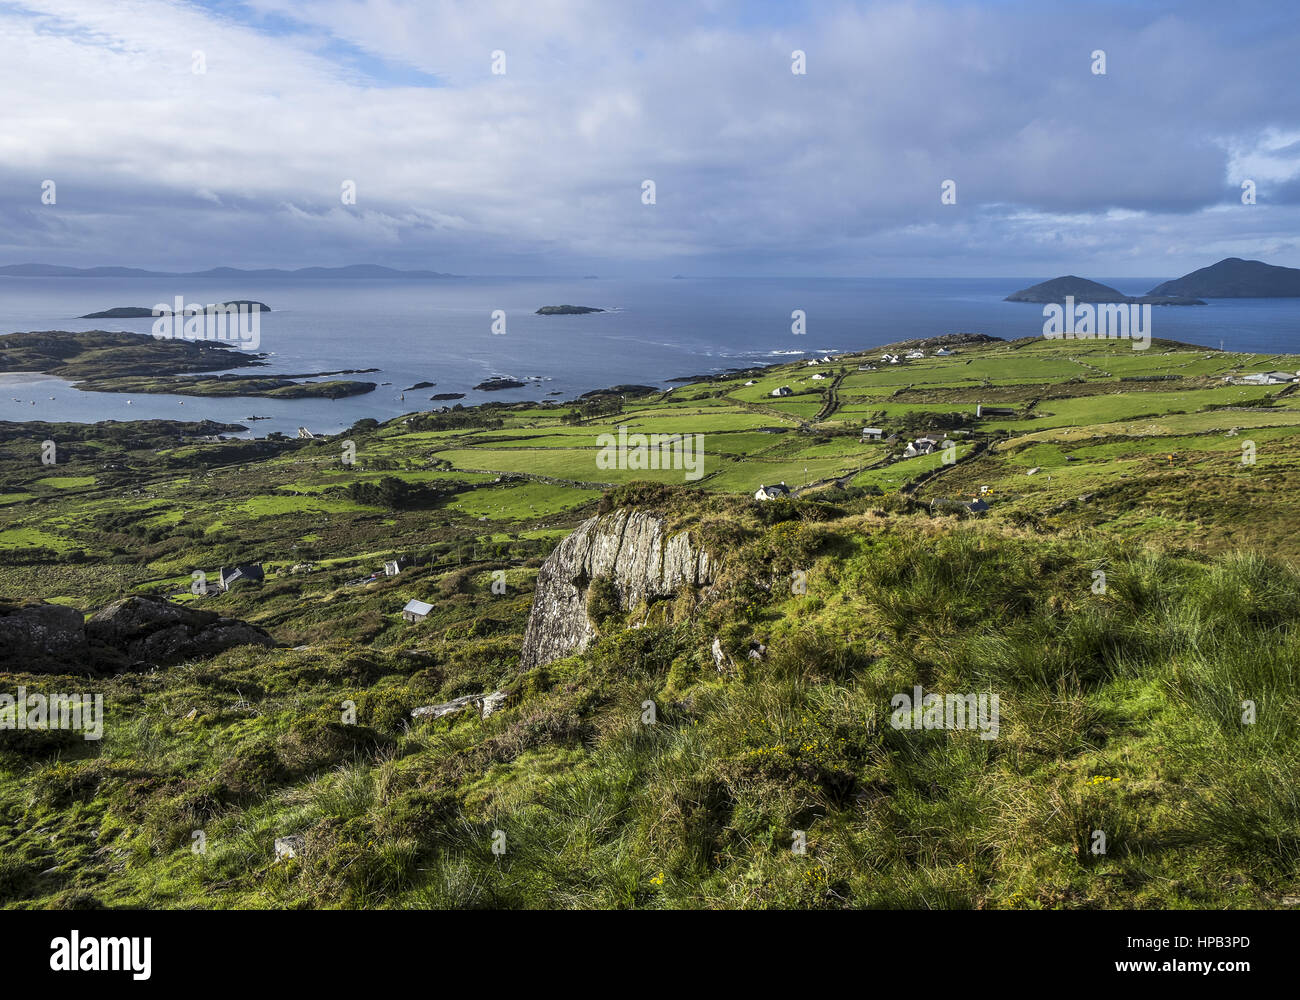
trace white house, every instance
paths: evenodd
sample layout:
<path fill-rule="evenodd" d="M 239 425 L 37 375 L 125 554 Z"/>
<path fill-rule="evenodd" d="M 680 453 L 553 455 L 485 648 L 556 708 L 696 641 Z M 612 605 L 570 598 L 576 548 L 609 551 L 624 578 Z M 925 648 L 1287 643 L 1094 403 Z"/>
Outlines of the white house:
<path fill-rule="evenodd" d="M 787 386 L 782 386 L 771 391 L 770 396 L 777 397 L 783 397 L 792 395 L 792 390 Z"/>
<path fill-rule="evenodd" d="M 823 380 L 829 377 L 822 373 L 818 373 L 811 376 L 811 380 Z"/>
<path fill-rule="evenodd" d="M 910 360 L 921 359 L 925 356 L 923 351 L 919 350 L 913 350 L 906 355 L 906 358 Z"/>
<path fill-rule="evenodd" d="M 433 610 L 433 605 L 422 601 L 412 599 L 404 606 L 402 614 L 404 620 L 411 622 L 420 621 L 426 618 L 429 613 Z"/>
<path fill-rule="evenodd" d="M 783 481 L 778 485 L 761 485 L 755 494 L 755 500 L 771 500 L 780 498 L 789 495 L 790 491 Z"/>
<path fill-rule="evenodd" d="M 941 348 L 934 352 L 935 356 L 942 356 L 944 357 L 951 356 L 957 353 L 957 352 L 949 350 L 946 348 Z"/>

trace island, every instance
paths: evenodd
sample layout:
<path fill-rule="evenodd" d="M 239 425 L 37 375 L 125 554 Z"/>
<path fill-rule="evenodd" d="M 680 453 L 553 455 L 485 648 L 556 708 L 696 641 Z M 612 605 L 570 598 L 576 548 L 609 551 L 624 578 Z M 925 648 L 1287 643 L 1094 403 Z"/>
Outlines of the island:
<path fill-rule="evenodd" d="M 578 315 L 605 312 L 601 308 L 563 304 L 565 305 L 544 306 L 535 311 L 537 315 Z"/>
<path fill-rule="evenodd" d="M 434 394 L 429 398 L 433 401 L 442 401 L 466 398 L 464 393 L 448 392 L 446 393 Z"/>
<path fill-rule="evenodd" d="M 474 389 L 480 391 L 496 391 L 500 390 L 525 387 L 525 383 L 516 379 L 499 376 L 494 376 L 474 386 Z"/>
<path fill-rule="evenodd" d="M 153 318 L 156 314 L 152 308 L 142 307 L 115 307 L 110 309 L 81 316 L 80 319 L 96 319 L 107 318 L 114 319 L 137 318 Z M 227 309 L 244 307 L 249 311 L 271 312 L 270 308 L 263 303 L 250 300 L 234 300 L 226 303 L 204 306 L 209 309 Z"/>
<path fill-rule="evenodd" d="M 1081 303 L 1107 304 L 1112 303 L 1144 305 L 1205 305 L 1200 299 L 1180 294 L 1159 294 L 1155 292 L 1142 296 L 1129 296 L 1112 287 L 1098 282 L 1072 275 L 1067 275 L 1045 281 L 1013 293 L 1003 301 L 1047 304 L 1062 303 L 1068 296 Z"/>
<path fill-rule="evenodd" d="M 94 331 L 82 332 L 50 331 L 0 335 L 0 370 L 8 372 L 37 372 L 67 379 L 77 390 L 201 396 L 265 396 L 271 398 L 343 397 L 369 392 L 377 387 L 372 381 L 306 381 L 301 380 L 351 372 L 327 372 L 303 374 L 240 374 L 231 369 L 266 366 L 265 354 L 242 351 L 223 342 L 158 339 L 146 334 Z"/>
<path fill-rule="evenodd" d="M 1162 283 L 1151 290 L 1151 295 L 1199 296 L 1206 298 L 1251 298 L 1300 297 L 1300 269 L 1268 264 L 1257 260 L 1248 260 L 1232 257 L 1189 273 L 1180 278 Z"/>

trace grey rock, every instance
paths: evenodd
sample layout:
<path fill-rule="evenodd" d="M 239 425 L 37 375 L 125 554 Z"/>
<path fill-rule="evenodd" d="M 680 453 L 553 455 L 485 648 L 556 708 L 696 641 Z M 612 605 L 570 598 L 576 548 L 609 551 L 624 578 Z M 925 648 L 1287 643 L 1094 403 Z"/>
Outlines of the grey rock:
<path fill-rule="evenodd" d="M 76 609 L 54 604 L 38 603 L 6 610 L 0 606 L 0 643 L 7 669 L 36 673 L 58 672 L 70 669 L 83 670 L 88 652 L 81 613 Z"/>
<path fill-rule="evenodd" d="M 116 653 L 132 662 L 168 665 L 191 659 L 208 658 L 230 648 L 244 645 L 275 646 L 274 640 L 262 629 L 241 621 L 222 617 L 214 612 L 191 609 L 154 597 L 132 596 L 114 602 L 95 614 L 85 625 L 86 638 L 111 653 Z"/>
<path fill-rule="evenodd" d="M 684 586 L 705 586 L 713 581 L 716 570 L 715 561 L 708 553 L 693 545 L 686 530 L 665 538 L 665 519 L 642 511 L 623 509 L 588 519 L 558 545 L 539 570 L 535 594 L 521 653 L 521 668 L 530 669 L 585 649 L 596 635 L 587 613 L 588 590 L 595 577 L 607 577 L 612 581 L 624 609 L 631 609 L 644 600 L 671 596 Z"/>
<path fill-rule="evenodd" d="M 472 708 L 480 711 L 482 717 L 486 718 L 499 708 L 508 698 L 508 694 L 500 690 L 484 694 L 463 696 L 446 703 L 419 707 L 411 711 L 412 718 L 428 717 L 435 719 Z"/>

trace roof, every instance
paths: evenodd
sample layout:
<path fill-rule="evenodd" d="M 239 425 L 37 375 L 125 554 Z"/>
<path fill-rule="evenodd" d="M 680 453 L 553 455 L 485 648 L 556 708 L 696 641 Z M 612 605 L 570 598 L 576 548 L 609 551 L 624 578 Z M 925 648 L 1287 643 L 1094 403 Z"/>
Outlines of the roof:
<path fill-rule="evenodd" d="M 403 611 L 422 615 L 426 615 L 432 611 L 434 605 L 413 599 L 404 606 Z"/>

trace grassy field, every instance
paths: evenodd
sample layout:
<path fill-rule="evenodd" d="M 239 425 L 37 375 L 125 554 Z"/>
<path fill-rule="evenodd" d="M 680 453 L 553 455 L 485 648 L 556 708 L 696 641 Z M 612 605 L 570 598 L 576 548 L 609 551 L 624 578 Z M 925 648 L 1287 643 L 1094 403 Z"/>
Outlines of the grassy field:
<path fill-rule="evenodd" d="M 1274 907 L 1300 891 L 1300 685 L 1294 667 L 1300 653 L 1300 410 L 1290 386 L 1235 386 L 1224 377 L 1300 365 L 1300 358 L 1239 355 L 1157 342 L 1145 353 L 1118 342 L 1026 341 L 959 344 L 955 356 L 881 366 L 879 349 L 817 366 L 833 378 L 813 382 L 805 364 L 684 384 L 670 392 L 601 404 L 500 405 L 359 424 L 335 440 L 209 441 L 176 425 L 0 425 L 0 604 L 42 599 L 91 613 L 127 593 L 166 595 L 265 627 L 277 641 L 163 669 L 102 676 L 36 674 L 6 660 L 0 690 L 103 692 L 105 739 L 0 729 L 0 904 L 13 907 L 379 907 L 842 908 Z M 597 641 L 584 653 L 524 672 L 518 657 L 539 566 L 558 540 L 586 517 L 633 501 L 661 513 L 720 555 L 713 591 L 600 614 Z M 927 691 L 999 693 L 1000 734 L 896 729 L 891 698 L 920 684 Z M 625 434 L 702 435 L 702 472 L 601 462 L 602 440 Z M 499 713 L 412 722 L 411 708 L 495 689 L 511 692 Z M 207 597 L 188 593 L 192 571 L 262 562 L 266 581 Z M 956 449 L 905 459 L 908 439 L 951 432 Z M 300 858 L 277 863 L 272 843 L 290 833 L 306 838 Z M 784 480 L 792 499 L 757 503 L 756 488 Z M 412 597 L 436 608 L 417 625 L 399 615 Z M 976 518 L 941 502 L 979 498 L 991 508 Z M 370 577 L 397 556 L 410 562 L 398 577 Z M 41 465 L 40 443 L 59 441 L 58 466 Z M 1012 417 L 975 417 L 980 404 L 1015 408 Z M 895 441 L 862 442 L 863 426 L 881 427 Z"/>

